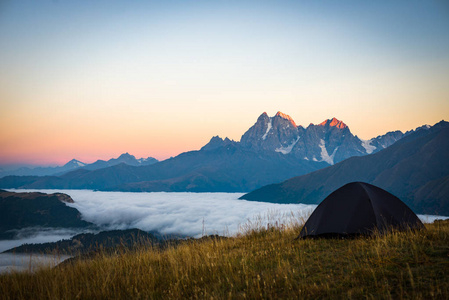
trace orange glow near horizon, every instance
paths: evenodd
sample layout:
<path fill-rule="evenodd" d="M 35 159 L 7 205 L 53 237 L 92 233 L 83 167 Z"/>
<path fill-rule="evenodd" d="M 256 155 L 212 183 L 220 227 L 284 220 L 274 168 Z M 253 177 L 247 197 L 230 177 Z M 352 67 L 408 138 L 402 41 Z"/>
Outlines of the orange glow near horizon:
<path fill-rule="evenodd" d="M 87 163 L 102 159 L 106 160 L 127 152 L 139 158 L 150 156 L 162 160 L 186 151 L 198 150 L 216 135 L 238 141 L 264 111 L 273 117 L 278 110 L 288 115 L 299 125 L 317 124 L 334 117 L 344 122 L 354 134 L 363 139 L 369 139 L 393 130 L 407 131 L 425 124 L 432 125 L 449 117 L 449 19 L 442 8 L 431 1 L 412 2 L 404 10 L 403 3 L 389 2 L 362 4 L 347 0 L 337 4 L 311 1 L 238 1 L 232 2 L 210 1 L 194 1 L 187 4 L 181 1 L 118 1 L 31 1 L 26 6 L 19 1 L 7 1 L 1 5 L 0 34 L 0 164 L 63 164 L 74 158 Z"/>
<path fill-rule="evenodd" d="M 149 122 L 148 126 L 143 128 L 136 126 L 123 126 L 113 127 L 111 122 L 103 125 L 94 123 L 74 124 L 67 122 L 58 125 L 55 121 L 38 123 L 14 120 L 15 124 L 22 124 L 14 131 L 4 130 L 7 126 L 2 125 L 0 133 L 1 138 L 0 159 L 2 164 L 61 165 L 74 158 L 87 163 L 91 163 L 99 159 L 106 160 L 117 157 L 121 154 L 127 152 L 139 158 L 152 156 L 160 161 L 187 151 L 198 150 L 208 142 L 211 137 L 217 135 L 230 138 L 238 141 L 243 133 L 254 124 L 259 113 L 250 116 L 243 114 L 237 119 L 227 118 L 217 119 L 208 127 L 208 121 L 194 122 L 194 119 L 189 125 L 187 119 L 179 123 L 175 123 L 170 120 L 156 124 Z M 424 116 L 418 117 L 412 121 L 408 118 L 403 119 L 398 114 L 397 118 L 379 121 L 375 116 L 369 115 L 348 120 L 337 115 L 336 118 L 346 123 L 354 134 L 365 140 L 393 130 L 400 130 L 404 132 L 425 124 L 432 125 L 439 121 L 438 114 L 429 123 Z M 307 127 L 309 123 L 319 124 L 322 119 L 311 122 L 298 122 L 298 124 Z M 1 121 L 14 122 L 10 118 L 6 118 Z M 366 131 L 365 135 L 361 135 L 362 130 Z M 268 114 L 274 117 L 274 113 Z M 331 119 L 334 115 L 327 117 Z M 399 122 L 403 125 L 398 126 Z"/>

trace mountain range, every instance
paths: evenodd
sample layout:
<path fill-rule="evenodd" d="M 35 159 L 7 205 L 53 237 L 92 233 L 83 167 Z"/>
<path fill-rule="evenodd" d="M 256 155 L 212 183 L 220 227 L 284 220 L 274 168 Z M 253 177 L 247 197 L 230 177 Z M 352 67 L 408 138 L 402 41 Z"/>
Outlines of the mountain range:
<path fill-rule="evenodd" d="M 131 155 L 128 153 L 124 153 L 117 158 L 113 158 L 107 161 L 101 160 L 97 160 L 96 162 L 89 164 L 84 163 L 78 160 L 74 159 L 71 160 L 62 166 L 52 167 L 24 167 L 16 168 L 8 170 L 4 170 L 0 169 L 0 178 L 10 175 L 25 176 L 37 176 L 60 175 L 77 169 L 82 168 L 89 170 L 94 170 L 107 167 L 113 166 L 118 164 L 123 163 L 134 166 L 149 165 L 158 162 L 158 160 L 152 157 L 136 159 L 135 156 Z"/>
<path fill-rule="evenodd" d="M 431 127 L 424 127 L 428 130 L 418 130 L 411 133 L 386 149 L 373 154 L 361 157 L 353 157 L 329 167 L 301 176 L 292 178 L 281 183 L 268 185 L 244 195 L 240 199 L 280 203 L 294 203 L 317 204 L 332 192 L 345 184 L 356 181 L 367 182 L 382 188 L 392 193 L 403 201 L 416 212 L 428 214 L 449 215 L 449 123 L 443 121 Z"/>
<path fill-rule="evenodd" d="M 274 117 L 270 117 L 265 113 L 259 116 L 256 123 L 242 136 L 240 143 L 242 147 L 252 150 L 258 153 L 265 152 L 275 152 L 294 157 L 298 160 L 305 160 L 319 162 L 324 162 L 331 165 L 350 157 L 371 154 L 386 148 L 411 132 L 403 133 L 400 131 L 388 132 L 387 134 L 368 140 L 363 140 L 352 134 L 348 126 L 343 122 L 335 118 L 326 120 L 317 125 L 311 124 L 306 128 L 296 124 L 291 117 L 285 114 L 278 112 Z"/>
<path fill-rule="evenodd" d="M 311 124 L 305 128 L 297 125 L 288 115 L 279 112 L 271 118 L 265 113 L 261 114 L 254 125 L 245 132 L 239 142 L 214 136 L 201 150 L 186 152 L 172 158 L 146 166 L 135 166 L 128 164 L 118 164 L 104 168 L 90 169 L 86 166 L 58 176 L 8 176 L 0 179 L 0 188 L 59 188 L 128 191 L 171 191 L 210 192 L 243 192 L 250 191 L 271 183 L 280 182 L 292 177 L 309 173 L 327 167 L 351 157 L 362 156 L 379 152 L 412 133 L 426 130 L 430 126 L 424 126 L 408 132 L 393 131 L 366 141 L 354 136 L 346 124 L 335 118 L 326 120 L 316 125 Z"/>

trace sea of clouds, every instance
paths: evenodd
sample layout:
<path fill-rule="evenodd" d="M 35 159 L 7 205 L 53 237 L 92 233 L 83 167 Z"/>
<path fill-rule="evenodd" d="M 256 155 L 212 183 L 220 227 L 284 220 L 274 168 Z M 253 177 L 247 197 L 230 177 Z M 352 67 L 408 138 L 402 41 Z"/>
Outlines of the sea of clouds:
<path fill-rule="evenodd" d="M 291 204 L 279 204 L 239 200 L 243 193 L 169 193 L 161 192 L 151 193 L 105 192 L 86 190 L 12 190 L 16 192 L 26 192 L 37 191 L 45 193 L 61 192 L 71 196 L 75 203 L 66 204 L 80 211 L 83 219 L 93 223 L 106 230 L 136 228 L 146 231 L 157 231 L 163 234 L 178 234 L 183 236 L 200 237 L 207 234 L 233 235 L 249 226 L 273 226 L 298 222 L 304 222 L 317 205 Z M 66 235 L 62 231 L 57 235 Z"/>
<path fill-rule="evenodd" d="M 91 232 L 88 230 L 71 229 L 49 228 L 34 227 L 30 227 L 20 230 L 15 230 L 15 239 L 11 240 L 0 240 L 0 253 L 9 249 L 17 247 L 23 244 L 35 244 L 51 242 L 55 242 L 60 240 L 69 239 L 75 235 L 84 232 Z"/>
<path fill-rule="evenodd" d="M 62 192 L 70 195 L 75 203 L 66 204 L 79 210 L 84 220 L 94 223 L 103 230 L 138 228 L 145 231 L 156 231 L 162 234 L 198 237 L 205 235 L 216 234 L 230 236 L 248 229 L 264 226 L 279 226 L 297 223 L 303 224 L 317 205 L 291 204 L 279 204 L 239 200 L 241 193 L 166 193 L 162 192 L 154 193 L 104 192 L 85 190 L 37 190 L 46 193 Z M 36 243 L 51 242 L 69 238 L 83 231 L 55 229 L 30 228 L 19 231 L 16 240 L 0 241 L 0 252 L 25 243 Z M 439 216 L 419 215 L 422 221 L 429 223 L 438 218 L 448 218 Z M 13 190 L 17 192 L 29 192 L 33 190 Z"/>
<path fill-rule="evenodd" d="M 156 231 L 168 235 L 174 234 L 183 236 L 200 237 L 204 235 L 217 234 L 229 236 L 245 230 L 262 226 L 282 226 L 282 224 L 291 224 L 304 222 L 316 206 L 312 205 L 294 204 L 287 205 L 237 200 L 243 194 L 239 193 L 138 193 L 116 192 L 97 192 L 89 190 L 11 190 L 17 192 L 26 192 L 37 191 L 45 193 L 61 192 L 70 195 L 76 203 L 66 204 L 79 210 L 84 220 L 94 223 L 103 230 L 138 228 L 145 231 Z M 74 230 L 68 229 L 42 228 L 36 227 L 16 231 L 17 239 L 0 241 L 0 252 L 19 246 L 25 243 L 38 243 L 53 242 L 63 239 L 69 239 L 73 236 L 86 231 L 81 229 Z M 68 257 L 56 257 L 45 255 L 8 254 L 2 253 L 0 257 L 0 273 L 8 272 L 12 270 L 30 270 L 44 263 L 56 264 Z"/>
<path fill-rule="evenodd" d="M 97 192 L 85 190 L 59 190 L 71 196 L 75 203 L 68 205 L 77 209 L 81 212 L 83 219 L 106 229 L 118 229 L 137 228 L 147 231 L 157 231 L 163 234 L 178 234 L 186 236 L 199 237 L 206 234 L 232 235 L 240 231 L 242 225 L 246 226 L 250 225 L 261 226 L 285 224 L 303 220 L 308 217 L 316 206 L 300 204 L 278 204 L 247 201 L 237 199 L 244 194 L 238 193 L 166 193 L 162 192 L 152 193 L 104 192 Z M 52 190 L 46 190 L 42 192 L 56 192 Z"/>

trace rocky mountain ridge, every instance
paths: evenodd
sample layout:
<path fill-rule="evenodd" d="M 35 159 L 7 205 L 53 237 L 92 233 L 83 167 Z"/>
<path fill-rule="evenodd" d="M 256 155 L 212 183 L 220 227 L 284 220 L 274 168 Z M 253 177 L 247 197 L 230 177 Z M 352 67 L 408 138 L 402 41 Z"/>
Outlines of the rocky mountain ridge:
<path fill-rule="evenodd" d="M 291 155 L 298 159 L 321 162 L 331 165 L 353 156 L 360 156 L 374 153 L 388 147 L 400 139 L 413 131 L 413 130 L 406 133 L 399 131 L 389 132 L 384 135 L 365 141 L 352 134 L 348 126 L 342 121 L 335 118 L 325 120 L 317 125 L 311 124 L 306 128 L 296 125 L 295 121 L 289 116 L 279 111 L 275 116 L 269 117 L 265 112 L 259 116 L 256 122 L 242 137 L 240 143 L 242 147 L 258 152 L 270 151 L 278 152 L 287 155 Z"/>

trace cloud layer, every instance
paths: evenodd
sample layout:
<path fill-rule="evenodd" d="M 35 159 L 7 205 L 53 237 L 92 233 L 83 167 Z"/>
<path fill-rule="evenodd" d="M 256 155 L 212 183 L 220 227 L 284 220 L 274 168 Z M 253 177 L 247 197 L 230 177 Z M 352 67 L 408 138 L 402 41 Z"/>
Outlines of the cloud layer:
<path fill-rule="evenodd" d="M 0 253 L 4 251 L 21 245 L 26 243 L 29 244 L 40 243 L 55 242 L 64 239 L 69 239 L 73 236 L 80 233 L 80 230 L 61 229 L 47 228 L 35 227 L 30 228 L 26 228 L 21 230 L 14 231 L 16 232 L 16 239 L 12 240 L 0 240 Z"/>
<path fill-rule="evenodd" d="M 255 226 L 271 224 L 283 224 L 300 221 L 308 216 L 316 206 L 300 204 L 277 204 L 237 200 L 243 194 L 237 193 L 139 193 L 115 192 L 97 192 L 86 190 L 57 190 L 71 196 L 75 203 L 68 205 L 77 209 L 81 212 L 83 219 L 107 229 L 118 229 L 137 228 L 147 231 L 158 231 L 164 234 L 179 234 L 189 236 L 199 237 L 204 234 L 221 234 L 231 235 L 237 233 L 241 225 L 250 225 Z M 54 193 L 56 190 L 39 190 L 45 193 Z"/>
<path fill-rule="evenodd" d="M 237 199 L 243 194 L 237 193 L 138 193 L 118 192 L 96 192 L 88 190 L 57 190 L 59 192 L 69 194 L 75 202 L 68 205 L 79 210 L 84 220 L 94 223 L 104 229 L 119 229 L 138 228 L 145 231 L 157 231 L 163 234 L 177 234 L 186 236 L 199 237 L 206 234 L 233 235 L 240 231 L 253 227 L 267 226 L 268 224 L 272 226 L 295 223 L 303 223 L 317 205 L 291 204 L 279 204 L 241 200 Z M 32 237 L 25 230 L 20 238 L 27 238 L 27 242 L 35 242 L 54 241 L 59 237 L 67 238 L 71 232 L 62 231 L 48 232 L 38 230 L 39 236 Z M 418 215 L 423 222 L 432 222 L 437 218 L 446 218 L 440 216 Z M 39 190 L 45 193 L 54 193 L 56 190 Z"/>
<path fill-rule="evenodd" d="M 299 204 L 293 204 L 285 205 L 237 200 L 243 194 L 237 193 L 138 193 L 75 191 L 65 191 L 74 199 L 75 203 L 70 205 L 80 211 L 86 221 L 92 222 L 100 226 L 117 229 L 136 228 L 148 231 L 155 230 L 165 234 L 179 234 L 198 237 L 204 234 L 234 234 L 238 232 L 239 226 L 249 222 L 268 224 L 292 222 L 291 218 L 298 219 L 311 213 L 315 206 Z"/>

